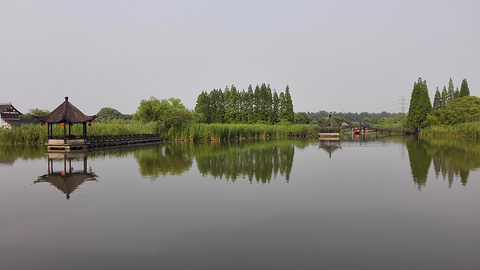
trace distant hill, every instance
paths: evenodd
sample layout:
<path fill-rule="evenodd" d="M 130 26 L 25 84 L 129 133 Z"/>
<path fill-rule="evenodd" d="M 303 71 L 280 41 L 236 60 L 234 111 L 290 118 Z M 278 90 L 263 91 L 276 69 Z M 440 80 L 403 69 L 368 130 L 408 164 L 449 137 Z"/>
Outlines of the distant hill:
<path fill-rule="evenodd" d="M 123 114 L 114 108 L 104 107 L 97 113 L 97 120 L 101 120 L 99 121 L 106 120 L 120 119 L 123 120 L 130 120 L 133 118 L 132 115 L 129 115 Z"/>

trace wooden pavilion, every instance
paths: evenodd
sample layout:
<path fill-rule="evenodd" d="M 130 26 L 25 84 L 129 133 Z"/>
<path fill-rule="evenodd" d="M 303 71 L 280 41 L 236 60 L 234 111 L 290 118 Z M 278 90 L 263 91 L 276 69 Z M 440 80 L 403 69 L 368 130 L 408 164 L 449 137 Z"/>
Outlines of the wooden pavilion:
<path fill-rule="evenodd" d="M 68 97 L 65 97 L 65 101 L 49 114 L 45 116 L 36 117 L 37 120 L 46 123 L 48 135 L 48 150 L 60 150 L 67 151 L 79 149 L 86 149 L 87 147 L 86 141 L 87 133 L 87 122 L 90 123 L 97 117 L 96 115 L 88 116 L 83 113 L 71 103 L 68 101 Z M 71 135 L 71 127 L 75 124 L 83 124 L 83 136 L 79 136 Z M 53 135 L 53 124 L 60 124 L 63 128 L 63 135 Z M 68 135 L 67 132 L 67 126 L 68 128 Z"/>
<path fill-rule="evenodd" d="M 339 137 L 340 135 L 340 131 L 341 127 L 340 124 L 339 124 L 331 118 L 331 113 L 328 120 L 322 124 L 318 124 L 322 127 L 322 130 L 319 134 L 320 137 Z M 338 132 L 332 132 L 332 127 L 334 128 L 338 128 Z M 327 130 L 323 130 L 324 128 Z"/>

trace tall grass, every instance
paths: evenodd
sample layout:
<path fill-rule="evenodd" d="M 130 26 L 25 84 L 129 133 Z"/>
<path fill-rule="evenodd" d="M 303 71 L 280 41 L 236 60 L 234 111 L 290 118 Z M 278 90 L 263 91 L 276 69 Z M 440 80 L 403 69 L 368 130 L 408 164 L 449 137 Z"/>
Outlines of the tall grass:
<path fill-rule="evenodd" d="M 421 135 L 429 136 L 446 137 L 464 137 L 477 139 L 480 138 L 480 122 L 471 122 L 469 123 L 462 123 L 454 125 L 442 125 L 430 126 L 420 132 Z"/>
<path fill-rule="evenodd" d="M 306 136 L 315 133 L 314 128 L 304 125 L 272 125 L 252 124 L 254 125 L 246 124 L 204 124 L 196 123 L 186 125 L 176 133 L 174 139 L 186 140 L 189 141 L 208 140 L 217 141 L 224 140 L 261 139 L 286 137 L 293 134 L 302 136 Z"/>
<path fill-rule="evenodd" d="M 163 125 L 159 123 L 141 123 L 137 121 L 115 120 L 102 122 L 95 122 L 90 126 L 87 127 L 87 135 L 91 136 L 114 135 L 145 134 L 161 134 L 165 129 Z M 46 143 L 48 139 L 47 134 L 47 126 L 43 125 L 35 125 L 14 126 L 7 129 L 0 129 L 0 143 L 5 144 L 39 144 Z M 80 136 L 83 135 L 83 124 L 76 124 L 70 127 L 65 127 L 66 134 L 76 135 Z M 59 125 L 53 125 L 53 135 L 63 135 L 63 127 Z"/>
<path fill-rule="evenodd" d="M 47 140 L 47 131 L 45 127 L 40 125 L 26 125 L 22 126 L 14 126 L 10 128 L 0 128 L 0 143 L 7 144 L 36 144 L 45 143 Z"/>
<path fill-rule="evenodd" d="M 246 124 L 201 124 L 197 123 L 187 124 L 181 127 L 174 129 L 168 129 L 162 124 L 158 122 L 141 123 L 137 121 L 123 120 L 111 120 L 113 121 L 95 122 L 91 126 L 87 127 L 87 135 L 91 136 L 114 135 L 145 134 L 158 134 L 166 140 L 175 140 L 192 141 L 207 140 L 212 141 L 231 140 L 254 139 L 279 138 L 286 137 L 293 135 L 305 136 L 315 134 L 315 128 L 305 125 L 270 125 L 256 124 L 252 125 Z M 0 129 L 0 143 L 7 144 L 41 144 L 47 142 L 47 126 L 43 125 L 26 125 L 18 127 L 13 127 L 10 129 Z M 77 124 L 70 127 L 65 127 L 66 134 L 83 136 L 83 124 Z M 53 135 L 63 135 L 63 128 L 59 125 L 53 125 Z"/>

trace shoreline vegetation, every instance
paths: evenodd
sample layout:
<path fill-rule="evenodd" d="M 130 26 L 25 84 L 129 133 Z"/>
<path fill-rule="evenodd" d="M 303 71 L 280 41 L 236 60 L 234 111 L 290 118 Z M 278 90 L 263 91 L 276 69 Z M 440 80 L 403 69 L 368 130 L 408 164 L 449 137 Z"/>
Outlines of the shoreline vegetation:
<path fill-rule="evenodd" d="M 312 135 L 317 132 L 319 126 L 311 126 L 303 124 L 279 125 L 255 124 L 217 124 L 189 123 L 174 129 L 168 129 L 162 124 L 158 122 L 153 122 L 143 123 L 139 121 L 131 120 L 111 120 L 102 122 L 94 122 L 88 129 L 88 136 L 117 135 L 140 134 L 160 134 L 165 140 L 198 141 L 213 141 L 232 140 L 255 139 L 280 138 L 286 138 L 292 134 L 303 136 Z M 0 144 L 44 144 L 48 141 L 46 125 L 32 124 L 6 129 L 0 129 Z M 81 125 L 74 125 L 71 129 L 71 134 L 79 136 L 83 133 Z M 59 135 L 63 134 L 62 126 L 56 124 L 53 128 L 53 133 Z"/>
<path fill-rule="evenodd" d="M 141 101 L 136 113 L 132 115 L 124 115 L 112 108 L 102 108 L 97 115 L 98 117 L 87 130 L 87 136 L 145 134 L 156 134 L 168 141 L 218 141 L 299 137 L 317 137 L 321 129 L 318 124 L 327 121 L 323 111 L 316 113 L 294 113 L 289 87 L 279 94 L 264 83 L 253 88 L 250 84 L 247 90 L 237 90 L 234 85 L 229 88 L 204 91 L 198 96 L 195 110 L 189 110 L 182 104 L 180 99 L 173 98 L 159 100 L 152 96 Z M 357 126 L 362 123 L 385 129 L 396 130 L 414 129 L 417 135 L 435 137 L 480 138 L 480 98 L 471 95 L 465 78 L 460 90 L 454 91 L 453 82 L 450 78 L 448 90 L 445 86 L 441 94 L 437 86 L 433 106 L 431 105 L 426 82 L 419 77 L 414 85 L 408 114 L 391 114 L 383 112 L 377 117 L 372 115 L 370 119 L 366 113 L 357 114 L 345 113 L 331 117 L 336 123 Z M 44 144 L 48 141 L 47 128 L 38 123 L 8 128 L 0 128 L 0 144 Z M 82 124 L 64 127 L 53 125 L 53 134 L 61 135 L 65 133 L 77 136 L 83 136 Z M 46 115 L 48 111 L 33 109 L 29 114 L 21 116 L 36 122 L 35 116 Z M 360 121 L 352 122 L 361 118 L 365 117 Z"/>
<path fill-rule="evenodd" d="M 480 122 L 470 122 L 468 123 L 463 123 L 452 125 L 441 125 L 427 126 L 424 130 L 420 131 L 420 136 L 439 137 L 446 137 L 461 138 L 480 139 Z"/>
<path fill-rule="evenodd" d="M 88 136 L 117 135 L 140 134 L 160 134 L 166 141 L 222 141 L 235 140 L 287 138 L 293 135 L 301 137 L 315 137 L 321 129 L 316 125 L 297 124 L 279 125 L 255 124 L 219 124 L 189 123 L 174 129 L 168 129 L 162 124 L 158 122 L 153 122 L 143 123 L 139 121 L 131 120 L 107 120 L 109 121 L 94 122 L 92 126 L 88 127 Z M 25 144 L 36 145 L 45 144 L 48 140 L 46 126 L 37 124 L 31 124 L 7 129 L 0 129 L 0 144 Z M 443 137 L 480 139 L 480 122 L 470 122 L 451 125 L 437 125 L 429 126 L 419 132 L 419 136 L 432 137 Z M 81 125 L 74 125 L 71 129 L 71 135 L 82 135 L 82 129 Z M 63 134 L 62 126 L 58 125 L 54 125 L 54 134 Z"/>

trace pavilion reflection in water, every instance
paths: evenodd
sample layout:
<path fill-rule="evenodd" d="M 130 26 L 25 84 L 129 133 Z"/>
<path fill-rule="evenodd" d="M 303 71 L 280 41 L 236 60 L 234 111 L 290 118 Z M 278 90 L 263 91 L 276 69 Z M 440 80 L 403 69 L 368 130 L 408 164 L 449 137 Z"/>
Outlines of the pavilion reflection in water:
<path fill-rule="evenodd" d="M 47 173 L 38 177 L 34 184 L 41 183 L 49 183 L 57 188 L 65 194 L 67 200 L 70 199 L 70 194 L 80 187 L 79 186 L 88 181 L 97 181 L 97 176 L 92 169 L 87 167 L 87 153 L 85 152 L 68 153 L 64 152 L 60 153 L 55 153 L 47 153 Z M 79 170 L 75 170 L 72 166 L 74 162 L 78 165 L 77 163 L 83 163 L 83 168 Z M 54 164 L 63 162 L 63 168 L 55 170 Z"/>
<path fill-rule="evenodd" d="M 333 152 L 337 150 L 342 149 L 340 138 L 331 138 L 325 139 L 321 138 L 320 141 L 319 149 L 323 149 L 324 150 L 329 154 L 329 158 L 331 158 Z"/>

